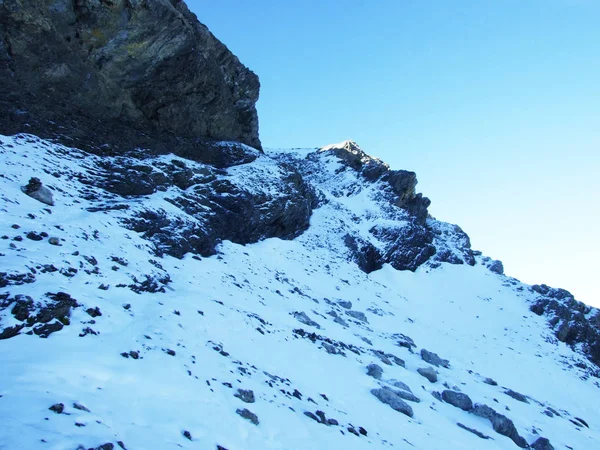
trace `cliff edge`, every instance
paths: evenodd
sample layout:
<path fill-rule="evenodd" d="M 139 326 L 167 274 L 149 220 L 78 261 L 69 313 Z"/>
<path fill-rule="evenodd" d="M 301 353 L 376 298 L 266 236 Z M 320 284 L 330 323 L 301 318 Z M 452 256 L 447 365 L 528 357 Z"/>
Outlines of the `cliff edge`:
<path fill-rule="evenodd" d="M 8 135 L 24 131 L 47 137 L 61 137 L 72 145 L 83 145 L 99 153 L 117 152 L 136 147 L 147 147 L 163 153 L 177 147 L 188 156 L 211 163 L 210 142 L 223 140 L 240 142 L 260 149 L 256 103 L 259 93 L 259 78 L 241 63 L 189 10 L 181 0 L 7 0 L 0 3 L 0 131 Z"/>

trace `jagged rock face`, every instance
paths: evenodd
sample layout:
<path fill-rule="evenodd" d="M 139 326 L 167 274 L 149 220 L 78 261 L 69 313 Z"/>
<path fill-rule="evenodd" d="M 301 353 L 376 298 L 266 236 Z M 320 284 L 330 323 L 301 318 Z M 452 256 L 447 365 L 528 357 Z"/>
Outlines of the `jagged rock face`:
<path fill-rule="evenodd" d="M 416 223 L 423 225 L 427 219 L 428 213 L 427 209 L 431 203 L 429 199 L 416 192 L 417 178 L 414 172 L 402 170 L 391 170 L 388 164 L 367 154 L 354 141 L 346 141 L 340 144 L 323 147 L 321 151 L 331 152 L 347 166 L 360 173 L 365 179 L 373 182 L 379 180 L 389 185 L 396 197 L 394 201 L 395 205 L 408 211 Z"/>
<path fill-rule="evenodd" d="M 0 88 L 1 108 L 0 131 L 7 134 L 26 131 L 50 137 L 56 134 L 66 135 L 78 143 L 88 140 L 112 147 L 135 147 L 148 141 L 159 147 L 182 146 L 189 154 L 200 153 L 205 149 L 193 141 L 198 138 L 238 141 L 260 149 L 257 113 L 255 107 L 259 92 L 259 82 L 256 75 L 240 63 L 238 59 L 201 24 L 181 0 L 7 0 L 0 3 Z M 114 139 L 114 126 L 119 132 L 119 140 Z"/>
<path fill-rule="evenodd" d="M 548 317 L 548 323 L 553 329 L 556 337 L 559 341 L 564 342 L 572 347 L 581 346 L 584 353 L 590 361 L 600 367 L 600 311 L 576 300 L 570 292 L 564 289 L 557 289 L 544 284 L 531 286 L 531 290 L 539 295 L 536 301 L 529 309 L 537 315 L 544 315 Z"/>

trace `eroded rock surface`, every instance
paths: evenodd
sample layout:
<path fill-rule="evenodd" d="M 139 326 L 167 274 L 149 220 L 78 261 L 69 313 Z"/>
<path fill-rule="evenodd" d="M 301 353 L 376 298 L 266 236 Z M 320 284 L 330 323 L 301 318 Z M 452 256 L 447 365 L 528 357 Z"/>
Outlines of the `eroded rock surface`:
<path fill-rule="evenodd" d="M 260 149 L 256 103 L 259 93 L 259 78 L 241 63 L 189 10 L 184 1 L 160 0 L 145 1 L 119 0 L 108 1 L 88 0 L 13 0 L 0 2 L 0 109 L 0 133 L 9 134 L 26 131 L 45 137 L 63 136 L 80 147 L 106 153 L 140 147 L 154 148 L 162 152 L 179 151 L 210 163 L 219 154 L 210 147 L 210 140 L 238 141 Z"/>

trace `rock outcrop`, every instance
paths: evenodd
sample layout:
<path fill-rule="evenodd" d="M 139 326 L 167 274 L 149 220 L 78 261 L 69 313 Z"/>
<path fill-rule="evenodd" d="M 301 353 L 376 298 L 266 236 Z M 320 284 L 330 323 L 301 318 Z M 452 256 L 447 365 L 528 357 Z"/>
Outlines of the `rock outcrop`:
<path fill-rule="evenodd" d="M 258 77 L 243 65 L 189 10 L 182 0 L 7 0 L 0 3 L 0 133 L 30 132 L 45 137 L 57 137 L 71 145 L 107 154 L 145 146 L 161 153 L 179 151 L 209 164 L 215 155 L 210 146 L 211 141 L 238 141 L 260 149 L 257 113 L 255 107 L 259 92 Z"/>
<path fill-rule="evenodd" d="M 579 345 L 584 353 L 592 363 L 600 368 L 600 311 L 581 302 L 577 301 L 569 291 L 562 289 L 558 289 L 544 285 L 532 285 L 531 290 L 537 294 L 537 300 L 529 309 L 537 315 L 545 315 L 558 340 L 565 343 L 574 348 Z"/>

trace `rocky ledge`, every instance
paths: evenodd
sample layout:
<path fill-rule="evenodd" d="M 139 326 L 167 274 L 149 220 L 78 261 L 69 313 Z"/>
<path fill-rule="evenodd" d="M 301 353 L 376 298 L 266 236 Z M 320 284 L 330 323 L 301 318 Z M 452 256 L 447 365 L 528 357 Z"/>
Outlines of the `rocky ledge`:
<path fill-rule="evenodd" d="M 259 78 L 242 63 L 196 19 L 182 0 L 6 0 L 0 3 L 0 132 L 8 135 L 27 132 L 48 138 L 57 138 L 66 144 L 103 154 L 120 153 L 135 147 L 148 148 L 161 153 L 174 152 L 208 163 L 218 156 L 210 143 L 223 140 L 240 142 L 260 149 L 256 103 L 259 93 Z"/>

